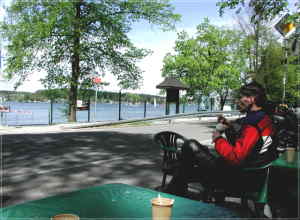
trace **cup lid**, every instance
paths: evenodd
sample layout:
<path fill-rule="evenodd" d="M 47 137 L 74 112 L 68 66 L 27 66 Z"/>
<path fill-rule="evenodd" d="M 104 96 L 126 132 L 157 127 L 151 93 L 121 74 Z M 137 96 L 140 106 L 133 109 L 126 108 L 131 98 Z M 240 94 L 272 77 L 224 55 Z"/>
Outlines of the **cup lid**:
<path fill-rule="evenodd" d="M 161 206 L 173 206 L 174 202 L 174 199 L 159 197 L 157 198 L 153 198 L 151 201 L 152 205 Z"/>
<path fill-rule="evenodd" d="M 59 214 L 52 217 L 51 220 L 80 220 L 79 216 L 72 214 L 62 213 L 64 214 Z"/>

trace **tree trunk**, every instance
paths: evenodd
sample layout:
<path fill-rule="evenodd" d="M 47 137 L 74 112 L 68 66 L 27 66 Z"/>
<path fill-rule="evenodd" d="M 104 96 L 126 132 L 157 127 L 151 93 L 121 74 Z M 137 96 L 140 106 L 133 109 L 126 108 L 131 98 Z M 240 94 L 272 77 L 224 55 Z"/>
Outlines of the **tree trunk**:
<path fill-rule="evenodd" d="M 222 112 L 225 104 L 226 99 L 225 98 L 221 96 L 220 99 L 220 109 Z"/>
<path fill-rule="evenodd" d="M 69 95 L 69 122 L 76 122 L 76 109 L 77 95 L 78 85 L 77 86 L 78 77 L 76 80 L 76 74 L 72 69 L 72 76 L 70 88 Z M 72 62 L 72 68 L 73 70 L 73 65 L 75 65 L 75 62 Z"/>
<path fill-rule="evenodd" d="M 220 109 L 222 112 L 225 105 L 227 99 L 228 93 L 228 91 L 226 91 L 225 94 L 221 93 L 219 93 L 220 99 Z"/>
<path fill-rule="evenodd" d="M 199 95 L 198 99 L 197 97 L 197 110 L 199 113 L 200 109 L 200 105 L 202 101 L 202 95 Z"/>
<path fill-rule="evenodd" d="M 258 22 L 255 26 L 255 54 L 254 71 L 253 80 L 257 79 L 256 78 L 259 64 L 259 46 L 260 30 L 260 23 Z"/>
<path fill-rule="evenodd" d="M 249 54 L 249 71 L 251 74 L 252 70 L 252 59 L 251 46 L 249 48 L 249 52 L 248 50 Z M 249 76 L 248 74 L 247 79 Z"/>
<path fill-rule="evenodd" d="M 80 21 L 80 9 L 81 1 L 77 2 L 74 2 L 76 10 L 76 14 L 74 24 L 74 38 L 73 45 L 72 66 L 72 72 L 70 85 L 69 98 L 69 117 L 68 121 L 71 122 L 76 122 L 76 109 L 77 105 L 78 85 L 78 81 L 80 74 L 80 64 L 79 66 L 80 60 L 79 52 L 80 48 L 80 25 L 79 27 Z"/>

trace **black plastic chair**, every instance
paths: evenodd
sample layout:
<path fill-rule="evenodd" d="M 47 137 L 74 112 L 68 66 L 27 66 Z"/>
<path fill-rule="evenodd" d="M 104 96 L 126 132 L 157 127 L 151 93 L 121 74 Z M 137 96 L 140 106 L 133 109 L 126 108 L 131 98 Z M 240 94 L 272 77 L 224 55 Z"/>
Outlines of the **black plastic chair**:
<path fill-rule="evenodd" d="M 167 175 L 173 175 L 176 168 L 178 167 L 181 154 L 181 150 L 183 145 L 186 140 L 186 138 L 181 135 L 174 132 L 168 131 L 162 131 L 164 132 L 157 133 L 154 137 L 154 142 L 160 145 L 160 147 L 163 151 L 163 155 L 162 168 L 163 176 L 162 183 L 161 187 L 164 188 L 166 181 Z"/>
<path fill-rule="evenodd" d="M 273 161 L 271 161 L 264 165 L 256 167 L 250 168 L 242 168 L 243 175 L 236 180 L 234 184 L 230 185 L 223 185 L 220 183 L 214 186 L 210 189 L 206 193 L 210 194 L 208 200 L 214 198 L 216 202 L 224 202 L 225 197 L 235 197 L 241 199 L 241 203 L 243 207 L 248 207 L 248 200 L 253 201 L 254 207 L 254 217 L 258 217 L 265 218 L 264 212 L 264 208 L 267 203 L 268 205 L 268 196 L 270 177 L 270 170 Z"/>
<path fill-rule="evenodd" d="M 218 196 L 218 192 L 215 199 L 220 201 L 224 201 L 226 195 L 227 196 L 232 197 L 236 197 L 241 199 L 241 203 L 243 207 L 248 207 L 248 200 L 253 201 L 254 207 L 254 217 L 265 218 L 264 212 L 264 208 L 268 201 L 268 193 L 270 174 L 270 167 L 272 163 L 270 163 L 260 167 L 250 168 L 243 168 L 244 175 L 240 177 L 243 181 L 237 180 L 236 186 L 228 187 L 221 188 L 216 187 L 215 191 L 223 191 L 221 198 L 217 198 Z"/>

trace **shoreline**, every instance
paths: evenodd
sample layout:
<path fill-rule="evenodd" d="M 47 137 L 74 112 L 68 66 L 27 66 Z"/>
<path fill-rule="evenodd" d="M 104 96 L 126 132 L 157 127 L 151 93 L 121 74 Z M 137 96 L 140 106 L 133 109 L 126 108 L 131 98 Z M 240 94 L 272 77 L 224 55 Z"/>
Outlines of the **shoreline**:
<path fill-rule="evenodd" d="M 187 118 L 181 117 L 183 118 L 177 117 L 179 118 L 172 118 L 152 120 L 138 119 L 140 120 L 129 120 L 109 122 L 97 122 L 81 123 L 83 122 L 68 123 L 49 125 L 35 125 L 13 126 L 4 126 L 0 125 L 0 135 L 13 134 L 26 134 L 35 133 L 33 134 L 42 133 L 48 133 L 71 132 L 77 132 L 83 130 L 89 129 L 110 128 L 115 128 L 131 126 L 131 127 L 148 126 L 168 124 L 171 125 L 174 123 L 199 122 L 213 122 L 217 120 L 217 117 L 191 117 Z M 240 116 L 228 116 L 225 118 L 231 119 L 235 119 Z"/>

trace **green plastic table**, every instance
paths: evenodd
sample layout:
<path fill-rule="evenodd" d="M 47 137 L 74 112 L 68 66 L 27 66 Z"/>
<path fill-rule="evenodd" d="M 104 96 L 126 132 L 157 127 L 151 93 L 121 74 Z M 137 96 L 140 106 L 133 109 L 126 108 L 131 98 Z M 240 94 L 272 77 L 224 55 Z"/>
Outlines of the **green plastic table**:
<path fill-rule="evenodd" d="M 77 191 L 50 197 L 0 209 L 0 220 L 17 220 L 18 218 L 40 220 L 48 219 L 52 216 L 62 213 L 72 213 L 78 215 L 81 220 L 90 218 L 99 219 L 147 219 L 151 219 L 151 205 L 150 200 L 158 195 L 158 192 L 149 189 L 123 184 L 116 183 L 92 187 Z M 239 214 L 233 210 L 213 204 L 209 204 L 180 197 L 174 196 L 170 194 L 160 193 L 163 197 L 176 199 L 174 205 L 172 212 L 172 220 L 177 218 L 186 219 L 207 218 L 238 218 Z"/>
<path fill-rule="evenodd" d="M 300 151 L 297 151 L 294 159 L 293 162 L 287 162 L 286 159 L 286 154 L 284 153 L 279 156 L 276 160 L 272 162 L 271 167 L 289 168 L 293 169 L 297 169 L 299 168 L 300 160 Z M 219 156 L 215 149 L 211 149 L 210 152 L 216 156 Z"/>
<path fill-rule="evenodd" d="M 298 150 L 298 153 L 297 151 L 294 159 L 293 162 L 287 162 L 286 159 L 285 153 L 283 153 L 278 159 L 277 158 L 274 162 L 273 161 L 271 166 L 274 167 L 280 167 L 285 168 L 298 169 L 299 167 L 300 152 Z"/>

